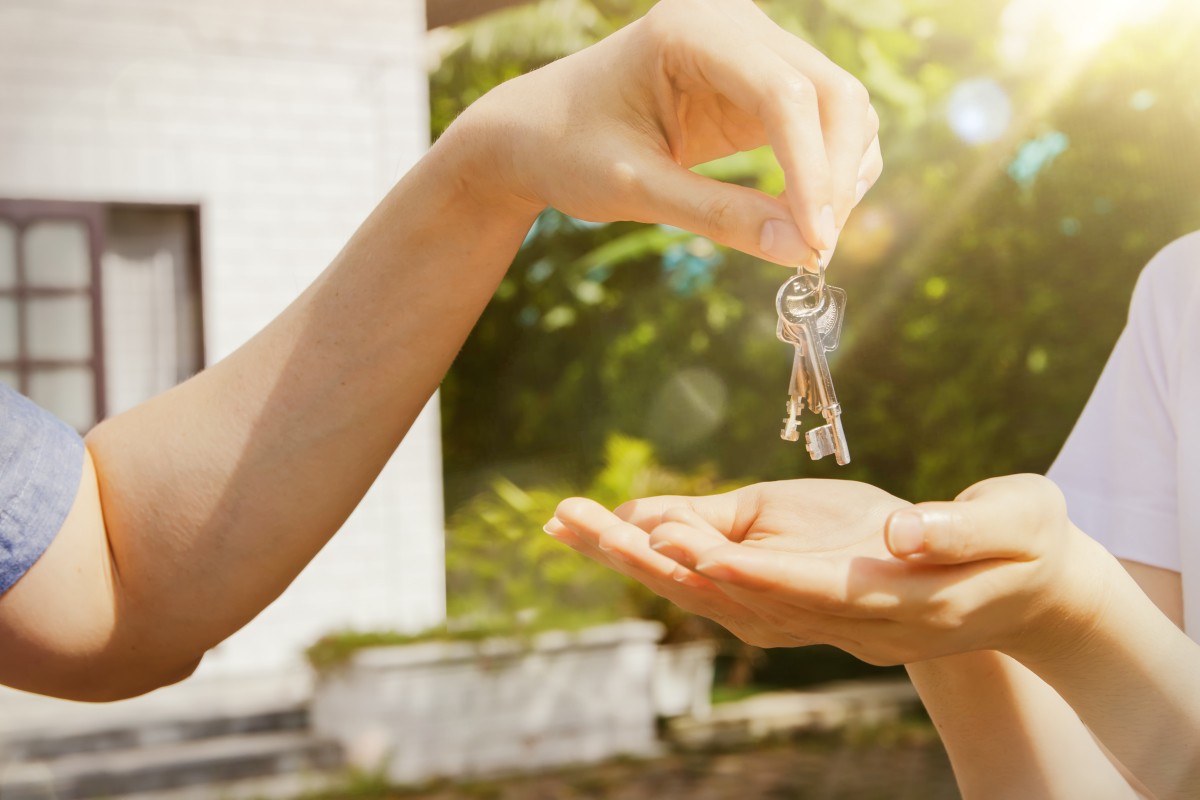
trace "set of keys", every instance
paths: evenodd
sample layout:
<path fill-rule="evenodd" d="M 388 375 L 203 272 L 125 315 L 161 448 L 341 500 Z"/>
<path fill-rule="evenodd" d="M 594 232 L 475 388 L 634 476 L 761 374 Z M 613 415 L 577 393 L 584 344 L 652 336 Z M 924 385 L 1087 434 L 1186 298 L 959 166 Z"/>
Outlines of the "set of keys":
<path fill-rule="evenodd" d="M 815 275 L 802 267 L 780 287 L 776 301 L 778 316 L 777 337 L 795 349 L 787 406 L 788 415 L 781 436 L 788 441 L 799 441 L 799 420 L 804 404 L 824 418 L 827 424 L 811 429 L 805 436 L 807 450 L 814 461 L 834 453 L 839 466 L 851 461 L 841 421 L 841 408 L 837 400 L 826 355 L 838 347 L 846 303 L 846 293 L 843 289 L 825 285 L 825 264 L 818 255 L 818 269 Z"/>

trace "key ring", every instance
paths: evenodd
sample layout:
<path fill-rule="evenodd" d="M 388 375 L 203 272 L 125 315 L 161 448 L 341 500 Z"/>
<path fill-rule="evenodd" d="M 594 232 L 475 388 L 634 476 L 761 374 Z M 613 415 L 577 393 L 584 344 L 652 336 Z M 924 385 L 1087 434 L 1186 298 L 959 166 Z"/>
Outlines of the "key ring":
<path fill-rule="evenodd" d="M 817 266 L 818 284 L 814 293 L 820 297 L 825 287 L 825 265 L 822 257 L 819 252 L 814 251 L 817 261 Z M 808 275 L 812 274 L 806 269 L 804 263 L 797 267 L 798 275 Z"/>

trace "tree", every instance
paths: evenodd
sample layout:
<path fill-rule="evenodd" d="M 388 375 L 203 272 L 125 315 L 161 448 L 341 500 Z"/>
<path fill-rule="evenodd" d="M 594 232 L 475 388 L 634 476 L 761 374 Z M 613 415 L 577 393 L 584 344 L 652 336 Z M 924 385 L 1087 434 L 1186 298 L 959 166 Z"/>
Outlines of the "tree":
<path fill-rule="evenodd" d="M 732 481 L 818 476 L 865 480 L 911 500 L 944 499 L 988 475 L 1047 469 L 1077 417 L 1121 328 L 1134 280 L 1154 251 L 1200 225 L 1200 71 L 1190 63 L 1200 44 L 1196 10 L 1179 3 L 1145 26 L 1120 29 L 1098 49 L 1069 50 L 1051 28 L 1034 26 L 1023 32 L 1026 55 L 1013 59 L 1013 31 L 1000 24 L 1006 2 L 932 3 L 921 0 L 827 0 L 763 5 L 780 24 L 806 37 L 868 86 L 881 116 L 886 172 L 847 226 L 828 276 L 850 295 L 842 347 L 830 357 L 853 459 L 849 467 L 810 461 L 800 446 L 779 440 L 791 351 L 775 339 L 774 293 L 788 272 L 678 230 L 630 223 L 592 224 L 549 210 L 540 217 L 442 387 L 448 505 L 466 510 L 501 474 L 516 487 L 587 486 L 604 466 L 606 443 L 617 433 L 648 440 L 670 468 L 688 474 L 708 464 Z M 580 48 L 644 13 L 648 4 L 550 0 L 500 13 L 446 35 L 441 66 L 430 75 L 435 136 L 468 103 L 499 82 Z M 982 79 L 1012 107 L 995 141 L 968 145 L 946 122 L 964 80 Z M 778 193 L 783 179 L 768 148 L 702 167 L 711 176 Z"/>

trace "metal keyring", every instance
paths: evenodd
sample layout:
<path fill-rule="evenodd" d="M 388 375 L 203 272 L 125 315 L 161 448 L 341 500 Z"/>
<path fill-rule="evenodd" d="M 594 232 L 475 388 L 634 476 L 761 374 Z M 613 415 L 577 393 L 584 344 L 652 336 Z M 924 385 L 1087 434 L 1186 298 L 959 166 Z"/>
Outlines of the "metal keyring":
<path fill-rule="evenodd" d="M 818 284 L 814 293 L 819 297 L 825 288 L 825 267 L 821 253 L 813 251 L 817 259 L 818 268 L 817 272 L 818 278 Z M 804 264 L 800 264 L 797 269 L 799 275 L 811 274 L 806 268 Z"/>

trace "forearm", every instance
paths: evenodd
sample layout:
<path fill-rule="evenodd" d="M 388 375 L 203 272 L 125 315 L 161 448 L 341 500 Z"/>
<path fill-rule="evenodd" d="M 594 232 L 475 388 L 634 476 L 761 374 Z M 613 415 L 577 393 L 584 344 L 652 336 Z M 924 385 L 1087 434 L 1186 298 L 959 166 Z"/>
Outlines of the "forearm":
<path fill-rule="evenodd" d="M 1100 800 L 1135 800 L 1140 797 L 1102 751 L 1070 706 L 1048 685 L 1016 661 L 995 651 L 980 651 L 909 664 L 907 668 L 950 756 L 964 800 L 1074 800 L 1080 796 Z"/>
<path fill-rule="evenodd" d="M 1117 562 L 1106 556 L 1107 564 L 1090 579 L 1106 588 L 1104 604 L 1080 632 L 1076 619 L 1062 619 L 1063 639 L 1074 644 L 1051 653 L 1012 653 L 1063 697 L 1104 744 L 1159 799 L 1200 797 L 1200 672 L 1200 648 L 1161 613 Z"/>
<path fill-rule="evenodd" d="M 436 387 L 495 288 L 539 208 L 518 200 L 506 205 L 483 193 L 487 179 L 470 159 L 469 131 L 460 131 L 440 144 L 392 190 L 325 272 L 281 316 L 228 358 L 164 395 L 100 425 L 86 439 L 95 461 L 117 588 L 115 626 L 100 661 L 113 664 L 150 658 L 165 664 L 193 660 L 248 621 L 280 593 L 339 528 L 379 473 Z"/>

